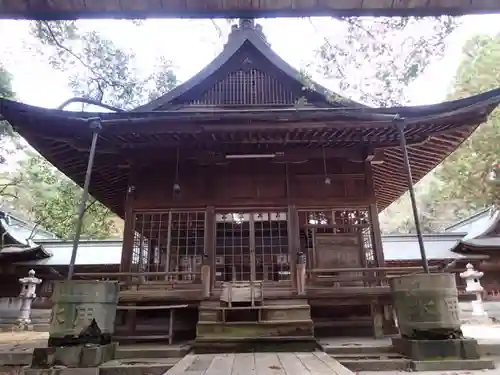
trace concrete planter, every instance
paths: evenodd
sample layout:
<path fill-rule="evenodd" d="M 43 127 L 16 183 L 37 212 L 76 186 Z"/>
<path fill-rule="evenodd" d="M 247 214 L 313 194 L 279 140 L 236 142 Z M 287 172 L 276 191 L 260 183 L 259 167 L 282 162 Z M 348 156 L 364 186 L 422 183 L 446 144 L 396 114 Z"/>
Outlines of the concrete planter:
<path fill-rule="evenodd" d="M 454 274 L 448 273 L 442 273 L 426 274 L 422 273 L 402 276 L 393 279 L 391 283 L 394 304 L 396 311 L 400 332 L 403 337 L 415 339 L 434 339 L 457 338 L 461 337 L 458 296 Z"/>
<path fill-rule="evenodd" d="M 49 346 L 58 346 L 84 344 L 90 343 L 104 345 L 110 343 L 114 330 L 116 311 L 119 295 L 119 283 L 114 281 L 89 281 L 72 280 L 54 282 L 54 289 L 52 299 L 53 305 L 49 333 Z"/>

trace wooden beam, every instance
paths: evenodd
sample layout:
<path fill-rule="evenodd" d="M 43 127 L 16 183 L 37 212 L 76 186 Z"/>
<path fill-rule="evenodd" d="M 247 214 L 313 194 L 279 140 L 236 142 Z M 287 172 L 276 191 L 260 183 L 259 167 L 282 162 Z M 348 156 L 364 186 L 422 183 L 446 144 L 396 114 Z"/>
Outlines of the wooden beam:
<path fill-rule="evenodd" d="M 449 0 L 445 1 L 433 0 L 394 1 L 374 0 L 331 0 L 313 1 L 291 0 L 271 0 L 256 2 L 232 0 L 218 2 L 201 0 L 195 1 L 190 0 L 162 1 L 129 0 L 124 2 L 114 0 L 72 1 L 58 0 L 41 2 L 37 0 L 11 0 L 0 2 L 0 18 L 19 18 L 37 20 L 59 20 L 85 18 L 94 19 L 123 18 L 130 19 L 153 18 L 251 18 L 274 17 L 341 16 L 347 17 L 370 16 L 428 16 L 459 15 L 500 12 L 500 3 L 493 0 Z"/>
<path fill-rule="evenodd" d="M 264 145 L 271 149 L 279 151 L 288 145 L 298 148 L 305 148 L 312 145 L 316 148 L 325 148 L 329 150 L 335 147 L 336 142 L 342 143 L 342 138 L 336 138 L 334 142 L 326 138 L 330 133 L 318 137 L 314 139 L 305 138 L 293 140 L 289 139 L 291 133 L 285 130 L 272 140 L 265 137 L 249 138 L 239 138 L 234 141 L 229 141 L 218 138 L 217 132 L 213 133 L 196 134 L 192 137 L 183 137 L 179 134 L 169 140 L 161 141 L 148 141 L 148 133 L 141 133 L 146 139 L 133 142 L 120 140 L 112 135 L 102 136 L 96 151 L 99 154 L 108 154 L 126 157 L 132 152 L 164 153 L 166 149 L 174 150 L 178 148 L 186 149 L 188 147 L 194 149 L 199 145 L 205 149 L 210 148 L 217 150 L 227 149 L 237 147 L 241 149 L 243 144 L 247 148 Z M 21 132 L 22 136 L 28 139 L 40 139 L 51 142 L 57 142 L 62 145 L 53 146 L 63 149 L 65 147 L 84 153 L 88 153 L 90 145 L 90 138 L 84 141 L 64 135 L 47 133 L 38 131 L 34 132 Z M 359 137 L 353 138 L 348 135 L 348 141 L 358 143 L 358 148 L 363 148 L 365 154 L 367 145 L 373 150 L 400 147 L 396 137 L 392 141 L 387 136 L 383 142 L 379 142 L 377 137 Z M 407 144 L 411 146 L 425 143 L 429 137 L 424 136 L 416 137 L 408 138 Z M 303 133 L 298 133 L 300 137 Z M 269 130 L 278 130 L 270 128 Z"/>
<path fill-rule="evenodd" d="M 384 149 L 373 150 L 371 155 L 367 156 L 367 152 L 362 146 L 346 148 L 345 147 L 337 148 L 325 148 L 324 155 L 327 159 L 341 159 L 356 163 L 363 163 L 369 157 L 373 163 L 382 163 L 384 159 Z M 319 160 L 323 158 L 323 148 L 317 148 L 313 149 L 304 147 L 287 150 L 284 144 L 276 155 L 276 157 L 267 159 L 270 163 L 291 164 L 304 162 L 315 159 Z M 169 150 L 162 149 L 162 151 L 150 150 L 146 153 L 142 152 L 131 152 L 127 153 L 127 159 L 136 166 L 145 165 L 150 165 L 159 162 L 163 163 L 176 161 L 176 156 L 175 149 Z M 226 164 L 239 161 L 226 158 L 227 153 L 217 152 L 202 152 L 195 150 L 186 149 L 181 151 L 181 162 L 189 160 L 193 161 L 201 165 L 217 165 L 222 163 Z M 131 166 L 129 163 L 120 163 L 119 167 L 125 169 Z M 264 154 L 273 153 L 273 151 L 258 151 L 254 154 Z"/>

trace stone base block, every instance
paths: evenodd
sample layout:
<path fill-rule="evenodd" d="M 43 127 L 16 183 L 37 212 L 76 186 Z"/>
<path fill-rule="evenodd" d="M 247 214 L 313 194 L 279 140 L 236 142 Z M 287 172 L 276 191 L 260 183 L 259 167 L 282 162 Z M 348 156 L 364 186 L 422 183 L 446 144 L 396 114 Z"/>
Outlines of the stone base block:
<path fill-rule="evenodd" d="M 22 370 L 24 375 L 52 375 L 56 374 L 59 375 L 99 375 L 99 367 L 91 368 L 73 368 L 61 366 L 54 366 L 54 367 L 43 369 L 41 369 L 26 367 Z"/>
<path fill-rule="evenodd" d="M 161 358 L 165 359 L 170 358 L 177 358 L 182 357 L 188 354 L 191 349 L 191 345 L 171 346 L 156 345 L 150 346 L 144 346 L 140 345 L 138 346 L 132 345 L 134 346 L 120 346 L 116 353 L 115 360 L 132 360 L 136 358 L 149 359 Z"/>
<path fill-rule="evenodd" d="M 396 351 L 406 357 L 416 361 L 428 360 L 457 359 L 479 359 L 479 349 L 477 341 L 473 339 L 459 339 L 437 340 L 414 340 L 403 338 L 393 338 L 392 343 Z"/>
<path fill-rule="evenodd" d="M 164 374 L 178 362 L 180 358 L 161 359 L 159 358 L 153 359 L 149 358 L 135 358 L 130 360 L 114 360 L 101 365 L 99 369 L 100 370 L 99 375 L 142 375 L 146 374 L 151 375 L 160 375 Z"/>
<path fill-rule="evenodd" d="M 492 360 L 484 359 L 477 359 L 473 360 L 446 360 L 416 361 L 412 361 L 410 368 L 414 371 L 471 371 L 478 370 L 495 369 L 495 365 Z"/>
<path fill-rule="evenodd" d="M 85 368 L 96 367 L 103 363 L 114 359 L 117 347 L 117 343 L 113 343 L 106 345 L 81 345 L 62 347 L 35 348 L 33 352 L 32 361 L 32 368 L 39 369 L 50 368 L 54 366 L 62 366 L 74 368 Z"/>
<path fill-rule="evenodd" d="M 0 352 L 0 366 L 24 366 L 30 364 L 31 362 L 32 353 L 31 350 L 20 350 L 18 351 L 8 351 Z"/>

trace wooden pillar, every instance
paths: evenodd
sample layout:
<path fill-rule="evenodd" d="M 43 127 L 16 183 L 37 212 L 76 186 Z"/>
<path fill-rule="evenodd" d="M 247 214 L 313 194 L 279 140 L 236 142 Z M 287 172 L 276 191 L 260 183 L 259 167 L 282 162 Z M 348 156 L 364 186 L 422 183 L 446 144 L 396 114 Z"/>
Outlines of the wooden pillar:
<path fill-rule="evenodd" d="M 377 205 L 375 204 L 370 204 L 369 209 L 369 213 L 371 225 L 372 235 L 372 248 L 373 246 L 375 260 L 377 267 L 384 267 L 385 263 L 381 233 L 379 221 Z"/>
<path fill-rule="evenodd" d="M 382 338 L 384 335 L 384 327 L 383 322 L 384 324 L 383 305 L 376 300 L 372 302 L 370 306 L 371 308 L 372 325 L 374 338 Z"/>
<path fill-rule="evenodd" d="M 132 309 L 128 309 L 126 312 L 126 327 L 127 335 L 131 337 L 135 336 L 136 332 L 137 320 L 137 310 L 135 309 L 136 305 L 135 303 L 128 303 L 127 306 L 132 306 Z"/>
<path fill-rule="evenodd" d="M 366 182 L 367 194 L 369 197 L 369 202 L 368 211 L 371 227 L 372 244 L 373 252 L 375 260 L 377 267 L 384 267 L 385 263 L 382 243 L 380 226 L 379 221 L 377 204 L 375 192 L 375 186 L 373 178 L 373 172 L 371 162 L 366 161 L 365 164 L 365 170 Z"/>
<path fill-rule="evenodd" d="M 212 206 L 207 206 L 205 213 L 205 230 L 204 247 L 205 249 L 204 258 L 206 258 L 206 263 L 210 268 L 210 293 L 215 283 L 216 272 L 215 255 L 215 243 L 216 217 L 215 208 Z"/>
<path fill-rule="evenodd" d="M 120 269 L 120 272 L 127 272 L 131 271 L 132 259 L 133 255 L 134 233 L 134 212 L 133 207 L 135 199 L 136 192 L 135 179 L 129 176 L 129 182 L 127 190 L 127 194 L 125 200 L 125 217 L 122 250 Z"/>
<path fill-rule="evenodd" d="M 296 266 L 297 262 L 297 255 L 300 250 L 300 238 L 297 208 L 295 204 L 291 203 L 296 196 L 295 190 L 296 186 L 295 180 L 291 166 L 289 164 L 285 164 L 285 192 L 288 203 L 287 212 L 287 221 L 288 243 L 288 255 L 291 283 L 293 288 L 297 289 L 297 270 Z"/>
<path fill-rule="evenodd" d="M 306 256 L 307 255 L 303 254 L 299 256 L 296 255 L 296 275 L 297 291 L 297 295 L 300 296 L 305 296 L 306 294 Z"/>
<path fill-rule="evenodd" d="M 208 298 L 210 297 L 211 289 L 211 283 L 212 277 L 211 279 L 210 265 L 208 264 L 203 264 L 201 267 L 201 279 L 203 291 L 203 298 Z"/>
<path fill-rule="evenodd" d="M 300 250 L 300 242 L 296 206 L 291 203 L 288 207 L 287 217 L 288 231 L 288 238 L 289 260 L 290 274 L 292 285 L 296 290 L 298 286 L 296 277 L 297 273 L 297 255 Z"/>

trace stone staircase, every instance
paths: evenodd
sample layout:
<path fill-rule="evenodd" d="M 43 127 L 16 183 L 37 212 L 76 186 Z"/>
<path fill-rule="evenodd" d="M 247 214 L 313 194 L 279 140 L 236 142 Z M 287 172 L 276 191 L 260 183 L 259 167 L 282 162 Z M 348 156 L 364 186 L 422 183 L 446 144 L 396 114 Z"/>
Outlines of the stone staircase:
<path fill-rule="evenodd" d="M 202 301 L 199 308 L 199 318 L 197 326 L 197 335 L 193 345 L 193 350 L 197 353 L 203 353 L 261 351 L 305 351 L 314 350 L 317 346 L 314 336 L 314 331 L 308 301 L 300 298 L 267 300 L 263 298 L 262 285 L 249 283 L 227 283 L 222 291 L 220 301 Z"/>

